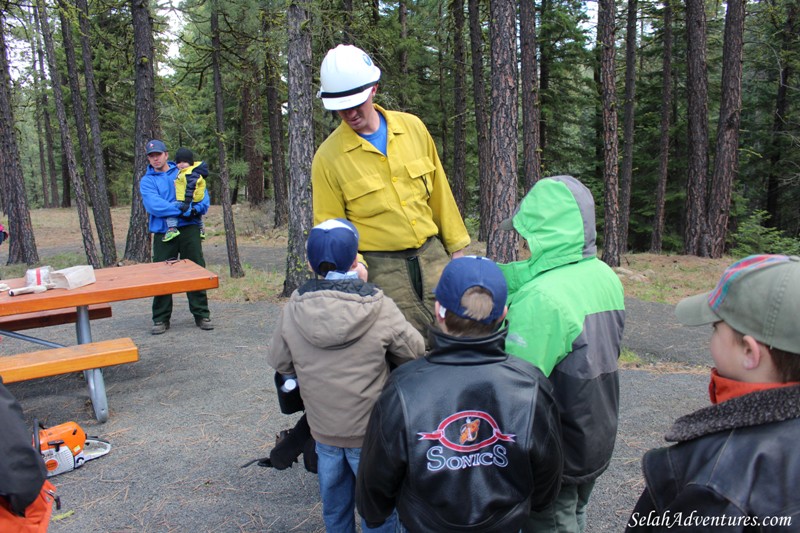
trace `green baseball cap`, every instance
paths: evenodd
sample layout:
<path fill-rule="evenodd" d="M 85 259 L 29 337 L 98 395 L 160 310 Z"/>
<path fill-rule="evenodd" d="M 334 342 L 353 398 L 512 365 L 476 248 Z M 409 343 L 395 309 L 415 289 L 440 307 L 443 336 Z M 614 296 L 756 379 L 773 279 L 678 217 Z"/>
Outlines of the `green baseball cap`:
<path fill-rule="evenodd" d="M 676 316 L 681 323 L 691 326 L 698 326 L 723 321 L 740 333 L 751 336 L 763 344 L 792 353 L 800 354 L 800 257 L 781 255 L 753 255 L 738 261 L 726 269 L 714 290 L 687 298 L 678 303 L 675 310 Z"/>

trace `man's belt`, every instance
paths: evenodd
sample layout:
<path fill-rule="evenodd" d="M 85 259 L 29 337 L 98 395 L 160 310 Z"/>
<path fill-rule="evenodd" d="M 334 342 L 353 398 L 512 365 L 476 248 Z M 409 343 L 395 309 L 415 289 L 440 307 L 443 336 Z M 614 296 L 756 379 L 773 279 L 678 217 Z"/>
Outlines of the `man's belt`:
<path fill-rule="evenodd" d="M 360 251 L 361 254 L 367 258 L 371 256 L 375 257 L 386 258 L 406 259 L 421 255 L 433 240 L 437 238 L 436 235 L 428 238 L 424 244 L 419 247 L 396 251 Z"/>

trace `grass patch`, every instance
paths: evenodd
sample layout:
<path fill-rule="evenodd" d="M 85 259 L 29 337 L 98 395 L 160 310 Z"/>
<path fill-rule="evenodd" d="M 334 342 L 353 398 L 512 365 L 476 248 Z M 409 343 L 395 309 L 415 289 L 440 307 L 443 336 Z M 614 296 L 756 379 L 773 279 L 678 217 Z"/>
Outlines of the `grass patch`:
<path fill-rule="evenodd" d="M 87 264 L 86 255 L 77 253 L 64 253 L 41 258 L 36 265 L 29 266 L 24 264 L 14 264 L 2 266 L 2 278 L 6 279 L 13 278 L 24 277 L 26 272 L 30 268 L 34 268 L 44 266 L 50 266 L 53 270 L 57 270 L 83 264 Z"/>
<path fill-rule="evenodd" d="M 207 265 L 207 268 L 219 276 L 219 288 L 208 292 L 209 299 L 213 300 L 240 303 L 258 301 L 277 301 L 280 294 L 283 290 L 284 274 L 271 270 L 263 270 L 254 268 L 248 264 L 243 265 L 245 276 L 241 278 L 231 278 L 228 265 L 220 265 Z"/>
<path fill-rule="evenodd" d="M 619 361 L 620 365 L 636 365 L 641 364 L 642 360 L 636 353 L 624 347 L 622 347 L 618 362 Z"/>
<path fill-rule="evenodd" d="M 701 258 L 693 256 L 643 253 L 623 255 L 621 263 L 624 270 L 631 271 L 631 275 L 619 273 L 627 296 L 631 296 L 646 301 L 675 305 L 683 298 L 707 291 L 712 290 L 725 268 L 735 261 L 732 257 L 725 257 L 718 259 Z"/>

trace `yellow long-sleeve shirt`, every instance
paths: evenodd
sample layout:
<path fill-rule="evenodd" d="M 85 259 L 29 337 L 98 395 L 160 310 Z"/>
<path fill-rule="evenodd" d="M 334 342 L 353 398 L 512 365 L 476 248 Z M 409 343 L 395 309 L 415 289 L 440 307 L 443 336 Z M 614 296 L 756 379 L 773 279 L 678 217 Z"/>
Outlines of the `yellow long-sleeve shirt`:
<path fill-rule="evenodd" d="M 359 251 L 394 251 L 417 248 L 432 236 L 439 235 L 447 251 L 451 253 L 462 249 L 470 243 L 470 239 L 450 189 L 433 140 L 421 120 L 412 114 L 385 110 L 376 104 L 376 108 L 387 121 L 387 155 L 382 154 L 370 143 L 358 135 L 344 122 L 324 141 L 315 154 L 312 165 L 314 225 L 331 218 L 346 218 L 356 226 L 360 235 Z"/>

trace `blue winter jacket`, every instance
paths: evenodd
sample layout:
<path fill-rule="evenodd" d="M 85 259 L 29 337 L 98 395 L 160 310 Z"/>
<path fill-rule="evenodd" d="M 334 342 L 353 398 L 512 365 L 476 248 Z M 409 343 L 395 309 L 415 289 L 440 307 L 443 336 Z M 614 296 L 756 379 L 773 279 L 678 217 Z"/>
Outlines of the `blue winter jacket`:
<path fill-rule="evenodd" d="M 174 205 L 176 197 L 175 181 L 179 171 L 174 162 L 170 161 L 168 170 L 164 172 L 156 171 L 152 166 L 148 165 L 147 171 L 140 181 L 140 191 L 145 209 L 149 215 L 149 231 L 153 233 L 163 233 L 167 231 L 166 217 L 178 217 L 178 227 L 201 223 L 199 217 L 207 213 L 210 201 L 207 189 L 202 201 L 191 204 L 197 216 L 181 216 L 181 211 Z"/>

